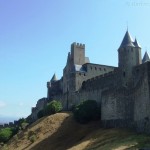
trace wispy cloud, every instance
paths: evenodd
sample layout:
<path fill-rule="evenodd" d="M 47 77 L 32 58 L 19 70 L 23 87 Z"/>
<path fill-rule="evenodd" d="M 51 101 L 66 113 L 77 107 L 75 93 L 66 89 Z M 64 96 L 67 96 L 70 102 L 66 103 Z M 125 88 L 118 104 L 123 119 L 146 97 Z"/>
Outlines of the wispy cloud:
<path fill-rule="evenodd" d="M 3 101 L 0 101 L 0 108 L 4 108 L 6 105 L 7 104 Z"/>

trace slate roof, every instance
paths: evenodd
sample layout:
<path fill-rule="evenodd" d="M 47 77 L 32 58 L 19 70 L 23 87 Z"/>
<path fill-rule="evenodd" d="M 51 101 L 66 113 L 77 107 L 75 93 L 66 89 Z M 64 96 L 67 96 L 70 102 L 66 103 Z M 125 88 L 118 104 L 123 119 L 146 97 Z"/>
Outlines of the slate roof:
<path fill-rule="evenodd" d="M 56 74 L 54 72 L 53 78 L 52 76 L 51 82 L 56 81 L 57 81 Z"/>
<path fill-rule="evenodd" d="M 121 47 L 119 48 L 128 46 L 135 47 L 133 43 L 132 37 L 130 35 L 128 31 L 126 31 L 126 33 L 120 46 Z"/>
<path fill-rule="evenodd" d="M 132 38 L 133 37 L 131 37 L 129 32 L 127 31 L 129 30 L 127 30 L 120 46 L 120 48 L 122 48 L 128 46 L 133 47 L 137 47 L 141 48 L 140 44 L 138 43 L 136 37 L 134 42 Z"/>
<path fill-rule="evenodd" d="M 137 41 L 136 37 L 135 39 L 134 44 L 135 47 L 140 47 L 141 49 L 141 47 Z"/>
<path fill-rule="evenodd" d="M 150 61 L 150 58 L 147 52 L 148 51 L 146 51 L 142 60 L 142 63 L 144 63 L 148 61 Z"/>

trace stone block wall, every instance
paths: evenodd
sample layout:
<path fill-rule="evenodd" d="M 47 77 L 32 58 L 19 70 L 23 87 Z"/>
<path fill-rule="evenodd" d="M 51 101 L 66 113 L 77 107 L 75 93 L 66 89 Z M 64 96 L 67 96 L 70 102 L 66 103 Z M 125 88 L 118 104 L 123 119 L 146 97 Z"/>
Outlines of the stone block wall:
<path fill-rule="evenodd" d="M 37 102 L 36 107 L 32 107 L 31 114 L 30 116 L 32 121 L 34 121 L 38 119 L 37 115 L 39 111 L 43 109 L 47 104 L 47 98 L 41 98 L 43 99 L 39 99 Z"/>

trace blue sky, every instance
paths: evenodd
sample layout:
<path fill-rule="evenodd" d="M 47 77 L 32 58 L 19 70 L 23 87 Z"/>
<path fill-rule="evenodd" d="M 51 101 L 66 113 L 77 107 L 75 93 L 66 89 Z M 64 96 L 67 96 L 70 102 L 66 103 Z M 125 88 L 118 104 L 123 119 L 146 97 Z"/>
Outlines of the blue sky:
<path fill-rule="evenodd" d="M 150 13 L 150 0 L 101 0 L 12 0 L 0 0 L 0 70 L 1 68 L 0 77 L 0 117 L 25 117 L 29 115 L 31 111 L 31 107 L 35 105 L 39 98 L 46 97 L 47 93 L 46 82 L 50 80 L 53 74 L 55 73 L 59 79 L 62 75 L 62 71 L 66 63 L 67 55 L 68 51 L 70 51 L 70 44 L 74 42 L 84 43 L 86 46 L 86 56 L 89 56 L 92 63 L 102 64 L 114 66 L 118 66 L 118 59 L 117 50 L 120 45 L 128 26 L 129 31 L 133 38 L 136 37 L 142 47 L 142 57 L 145 51 L 145 50 L 150 51 L 150 21 L 149 17 Z"/>

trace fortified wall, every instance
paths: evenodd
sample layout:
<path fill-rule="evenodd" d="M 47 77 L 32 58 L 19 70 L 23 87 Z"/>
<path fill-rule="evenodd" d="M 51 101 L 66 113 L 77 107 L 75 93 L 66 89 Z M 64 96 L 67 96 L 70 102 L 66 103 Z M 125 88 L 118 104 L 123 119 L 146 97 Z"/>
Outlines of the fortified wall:
<path fill-rule="evenodd" d="M 43 109 L 47 104 L 47 98 L 42 98 L 38 100 L 36 106 L 34 107 L 32 107 L 31 114 L 32 115 L 28 116 L 28 118 L 29 122 L 33 122 L 37 120 L 38 119 L 37 115 L 39 111 Z"/>
<path fill-rule="evenodd" d="M 71 44 L 71 49 L 68 55 L 66 66 L 64 67 L 62 79 L 58 80 L 55 74 L 49 82 L 47 82 L 47 98 L 49 102 L 54 99 L 61 101 L 63 106 L 64 110 L 68 110 L 72 108 L 72 106 L 79 104 L 82 100 L 96 100 L 101 108 L 101 118 L 102 124 L 106 127 L 128 127 L 136 129 L 140 132 L 150 132 L 150 70 L 150 59 L 148 53 L 146 52 L 142 60 L 141 55 L 141 47 L 136 39 L 133 41 L 128 31 L 127 31 L 123 39 L 121 44 L 118 49 L 118 67 L 90 63 L 89 58 L 85 56 L 85 45 L 76 43 Z"/>

